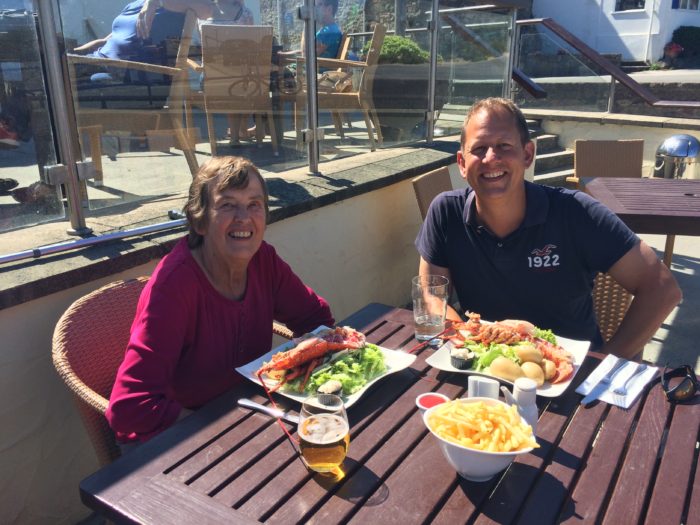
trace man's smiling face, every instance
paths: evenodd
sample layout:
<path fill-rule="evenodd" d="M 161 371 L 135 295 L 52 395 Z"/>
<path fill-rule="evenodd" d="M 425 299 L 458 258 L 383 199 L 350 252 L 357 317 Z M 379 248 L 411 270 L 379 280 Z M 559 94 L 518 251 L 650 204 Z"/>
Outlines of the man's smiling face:
<path fill-rule="evenodd" d="M 486 200 L 503 198 L 518 190 L 523 183 L 525 170 L 529 167 L 534 158 L 534 146 L 531 141 L 523 146 L 514 117 L 506 111 L 497 109 L 489 111 L 483 108 L 471 117 L 466 128 L 466 138 L 464 146 L 458 153 L 457 160 L 462 176 L 475 191 L 478 199 Z"/>

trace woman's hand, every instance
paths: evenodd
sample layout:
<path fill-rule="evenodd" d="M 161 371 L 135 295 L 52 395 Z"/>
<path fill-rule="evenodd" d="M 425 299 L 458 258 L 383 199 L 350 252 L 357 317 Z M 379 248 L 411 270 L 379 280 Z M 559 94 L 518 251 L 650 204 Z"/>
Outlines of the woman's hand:
<path fill-rule="evenodd" d="M 143 5 L 141 10 L 138 15 L 136 23 L 136 33 L 139 38 L 144 40 L 149 37 L 151 28 L 156 10 L 160 4 L 162 7 L 162 0 L 146 0 Z"/>

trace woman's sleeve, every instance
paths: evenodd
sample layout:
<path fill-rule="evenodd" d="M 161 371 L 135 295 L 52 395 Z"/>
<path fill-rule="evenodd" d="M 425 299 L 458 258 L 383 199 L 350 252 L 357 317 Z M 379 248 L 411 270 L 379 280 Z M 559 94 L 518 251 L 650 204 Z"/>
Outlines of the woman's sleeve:
<path fill-rule="evenodd" d="M 273 249 L 272 260 L 275 287 L 273 291 L 274 297 L 274 319 L 283 323 L 294 332 L 295 337 L 310 331 L 321 325 L 333 326 L 335 322 L 328 304 L 325 300 L 304 284 L 287 263 L 278 256 Z"/>
<path fill-rule="evenodd" d="M 173 397 L 172 388 L 174 373 L 186 342 L 187 326 L 195 317 L 187 292 L 172 276 L 164 282 L 156 280 L 148 284 L 141 296 L 124 359 L 118 371 L 106 415 L 110 425 L 117 435 L 117 439 L 122 442 L 145 441 L 173 424 L 177 419 L 182 407 Z"/>

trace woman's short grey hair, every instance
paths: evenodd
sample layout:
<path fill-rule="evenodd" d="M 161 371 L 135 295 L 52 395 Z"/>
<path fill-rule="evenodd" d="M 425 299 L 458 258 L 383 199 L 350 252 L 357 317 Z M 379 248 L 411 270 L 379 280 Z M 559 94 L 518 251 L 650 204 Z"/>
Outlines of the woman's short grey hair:
<path fill-rule="evenodd" d="M 264 203 L 267 221 L 269 213 L 269 196 L 267 186 L 257 167 L 249 159 L 233 156 L 223 156 L 212 158 L 200 167 L 195 175 L 190 187 L 188 199 L 183 209 L 188 221 L 189 228 L 188 235 L 188 245 L 192 249 L 201 245 L 203 241 L 203 236 L 197 232 L 206 228 L 213 189 L 223 192 L 228 189 L 241 189 L 247 187 L 251 176 L 258 178 L 263 189 Z"/>

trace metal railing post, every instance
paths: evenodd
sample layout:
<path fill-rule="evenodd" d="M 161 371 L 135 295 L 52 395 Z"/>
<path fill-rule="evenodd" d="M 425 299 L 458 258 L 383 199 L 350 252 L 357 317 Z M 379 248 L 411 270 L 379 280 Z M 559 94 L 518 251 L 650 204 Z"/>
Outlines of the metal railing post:
<path fill-rule="evenodd" d="M 55 25 L 59 18 L 56 0 L 38 0 L 37 5 L 38 17 L 42 34 L 41 39 L 47 76 L 48 98 L 50 100 L 59 157 L 65 169 L 65 183 L 68 205 L 68 213 L 71 226 L 67 233 L 75 235 L 84 235 L 93 231 L 86 226 L 83 210 L 83 194 L 76 164 L 80 159 L 80 149 L 77 136 L 77 124 L 71 98 L 66 95 L 66 87 L 58 42 L 59 36 Z"/>
<path fill-rule="evenodd" d="M 429 26 L 431 46 L 430 47 L 429 87 L 428 96 L 428 105 L 426 117 L 427 125 L 427 131 L 426 140 L 428 144 L 432 143 L 434 139 L 435 109 L 436 82 L 437 72 L 438 43 L 439 29 L 439 0 L 433 0 L 431 18 Z"/>
<path fill-rule="evenodd" d="M 507 99 L 513 100 L 513 84 L 512 77 L 514 60 L 516 55 L 516 48 L 518 44 L 516 39 L 517 13 L 517 9 L 511 9 L 511 24 L 509 31 L 511 38 L 509 50 L 509 56 L 507 62 L 507 69 L 505 77 L 506 80 L 504 84 L 503 93 L 503 97 Z"/>
<path fill-rule="evenodd" d="M 607 113 L 612 113 L 614 108 L 615 94 L 615 86 L 616 82 L 614 76 L 612 75 L 611 74 L 611 78 L 609 94 L 607 109 Z"/>
<path fill-rule="evenodd" d="M 304 141 L 307 145 L 307 151 L 309 163 L 309 174 L 319 174 L 319 147 L 317 82 L 316 71 L 317 65 L 316 60 L 315 25 L 316 16 L 314 0 L 305 0 L 304 6 L 299 8 L 299 18 L 304 21 L 304 47 L 307 103 L 306 122 L 306 128 L 303 132 Z"/>

